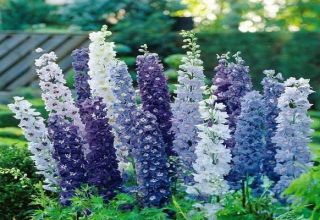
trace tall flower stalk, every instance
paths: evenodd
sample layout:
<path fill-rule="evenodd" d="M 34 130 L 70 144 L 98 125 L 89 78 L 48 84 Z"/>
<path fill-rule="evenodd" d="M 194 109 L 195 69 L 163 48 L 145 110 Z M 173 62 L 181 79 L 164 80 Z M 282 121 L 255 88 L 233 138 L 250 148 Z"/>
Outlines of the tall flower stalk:
<path fill-rule="evenodd" d="M 134 116 L 136 112 L 135 94 L 132 83 L 131 77 L 124 62 L 117 60 L 113 42 L 106 42 L 106 37 L 110 36 L 111 32 L 107 31 L 107 27 L 105 25 L 100 31 L 91 33 L 89 37 L 91 41 L 89 48 L 89 61 L 88 63 L 89 69 L 88 73 L 90 77 L 89 84 L 94 96 L 102 97 L 102 102 L 107 106 L 107 114 L 115 139 L 115 144 L 117 151 L 117 155 L 120 162 L 120 169 L 123 171 L 128 165 L 127 161 L 131 147 L 131 137 L 135 137 L 132 134 L 132 130 L 135 124 Z"/>
<path fill-rule="evenodd" d="M 276 166 L 274 170 L 280 177 L 274 188 L 274 192 L 279 196 L 285 188 L 287 188 L 291 182 L 302 174 L 305 168 L 311 165 L 310 156 L 310 152 L 307 144 L 310 142 L 310 136 L 313 131 L 310 127 L 312 122 L 311 118 L 306 114 L 311 105 L 308 100 L 308 96 L 313 92 L 310 87 L 308 80 L 302 78 L 298 79 L 292 77 L 284 82 L 285 88 L 284 92 L 280 97 L 278 101 L 278 108 L 280 109 L 280 113 L 276 119 L 277 123 L 277 130 L 274 137 L 272 139 L 273 143 L 276 144 L 277 148 L 275 157 L 277 162 Z"/>
<path fill-rule="evenodd" d="M 236 143 L 233 151 L 234 153 L 232 160 L 233 160 L 233 164 L 230 176 L 232 176 L 232 181 L 230 181 L 231 187 L 235 189 L 240 189 L 242 183 L 249 177 L 254 177 L 255 179 L 251 187 L 258 192 L 262 173 L 262 162 L 264 159 L 265 150 L 264 133 L 264 125 L 265 121 L 264 110 L 264 105 L 262 97 L 256 90 L 248 93 L 243 97 L 241 105 L 241 112 L 238 118 L 234 137 Z"/>
<path fill-rule="evenodd" d="M 79 108 L 81 118 L 85 125 L 86 134 L 85 138 L 89 145 L 89 152 L 86 158 L 88 163 L 86 168 L 87 170 L 88 183 L 97 187 L 100 194 L 106 199 L 110 198 L 115 194 L 115 190 L 119 189 L 122 182 L 119 170 L 118 169 L 118 162 L 116 158 L 116 151 L 113 145 L 114 141 L 113 135 L 111 132 L 111 126 L 109 125 L 106 110 L 106 106 L 102 103 L 102 99 L 99 97 L 91 97 L 90 91 L 88 71 L 88 61 L 89 57 L 87 48 L 83 48 L 74 51 L 72 55 L 73 57 L 73 66 L 75 70 L 75 86 L 77 93 L 77 99 L 76 103 Z"/>
<path fill-rule="evenodd" d="M 175 138 L 173 142 L 174 149 L 177 153 L 183 167 L 183 171 L 182 176 L 186 184 L 193 180 L 190 176 L 193 162 L 195 161 L 195 155 L 194 153 L 195 147 L 199 139 L 197 136 L 198 129 L 195 125 L 201 124 L 202 120 L 199 113 L 199 103 L 203 98 L 202 94 L 204 85 L 203 63 L 200 59 L 200 52 L 199 47 L 197 44 L 197 39 L 194 32 L 184 32 L 183 30 L 182 35 L 186 44 L 182 47 L 188 49 L 187 55 L 182 60 L 182 64 L 178 73 L 178 83 L 176 92 L 177 96 L 172 107 L 173 115 L 173 123 L 172 130 L 175 134 Z"/>
<path fill-rule="evenodd" d="M 108 109 L 109 109 L 114 98 L 113 97 L 110 84 L 110 73 L 108 69 L 111 63 L 115 62 L 116 53 L 114 49 L 115 45 L 114 42 L 107 42 L 106 39 L 108 37 L 113 33 L 107 30 L 107 26 L 103 26 L 101 31 L 94 32 L 90 33 L 89 37 L 90 41 L 89 48 L 89 59 L 88 63 L 89 71 L 88 73 L 90 77 L 89 84 L 93 95 L 97 96 L 102 98 Z M 108 111 L 108 117 L 113 121 L 112 113 L 111 111 Z"/>
<path fill-rule="evenodd" d="M 112 109 L 115 117 L 115 120 L 113 124 L 113 128 L 118 137 L 119 143 L 124 144 L 118 148 L 122 150 L 123 154 L 128 156 L 128 152 L 132 150 L 135 137 L 134 128 L 136 121 L 136 115 L 137 111 L 135 91 L 133 87 L 133 83 L 126 64 L 122 61 L 118 60 L 110 66 L 110 70 L 111 88 L 114 98 L 112 105 Z"/>
<path fill-rule="evenodd" d="M 60 194 L 60 199 L 61 203 L 65 205 L 69 205 L 71 197 L 74 195 L 75 190 L 83 184 L 87 182 L 86 169 L 86 162 L 81 148 L 83 140 L 79 131 L 79 128 L 72 123 L 68 121 L 61 116 L 55 115 L 49 117 L 48 125 L 49 135 L 53 142 L 54 153 L 53 156 L 58 162 L 58 171 L 61 177 L 60 185 L 61 189 Z"/>
<path fill-rule="evenodd" d="M 159 130 L 156 117 L 148 111 L 139 110 L 136 115 L 137 123 L 135 127 L 137 137 L 135 146 L 133 149 L 133 154 L 135 161 L 137 177 L 137 181 L 139 186 L 139 191 L 142 201 L 145 206 L 153 206 L 160 207 L 165 204 L 170 200 L 170 184 L 167 163 L 168 165 L 168 159 L 165 150 L 165 145 L 162 139 L 161 131 Z"/>
<path fill-rule="evenodd" d="M 265 127 L 266 133 L 265 137 L 266 145 L 265 158 L 263 162 L 263 170 L 270 180 L 276 183 L 279 179 L 279 175 L 273 171 L 276 164 L 275 156 L 276 152 L 276 145 L 272 142 L 272 138 L 275 134 L 277 125 L 276 120 L 280 111 L 278 107 L 278 100 L 280 96 L 284 91 L 284 85 L 282 81 L 282 77 L 280 73 L 276 75 L 274 70 L 265 70 L 264 73 L 266 75 L 262 81 L 263 89 L 264 93 L 263 94 L 263 98 L 265 114 Z"/>
<path fill-rule="evenodd" d="M 187 192 L 190 194 L 206 198 L 213 196 L 219 197 L 225 195 L 229 189 L 228 184 L 224 177 L 229 173 L 230 169 L 231 156 L 230 149 L 227 149 L 224 143 L 230 137 L 228 123 L 228 116 L 225 110 L 225 106 L 221 103 L 217 103 L 217 97 L 213 94 L 215 90 L 215 86 L 210 87 L 212 88 L 206 90 L 206 94 L 210 96 L 206 99 L 200 102 L 199 111 L 204 122 L 203 124 L 198 125 L 199 132 L 198 135 L 200 140 L 196 146 L 195 151 L 196 159 L 193 165 L 194 170 L 193 177 L 195 183 L 187 188 Z"/>
<path fill-rule="evenodd" d="M 53 145 L 49 138 L 47 129 L 43 119 L 40 115 L 40 113 L 35 111 L 32 106 L 28 101 L 21 97 L 14 97 L 14 103 L 8 105 L 9 109 L 16 115 L 14 117 L 20 121 L 19 126 L 23 131 L 24 135 L 28 142 L 28 148 L 32 155 L 31 157 L 34 162 L 37 169 L 37 173 L 44 176 L 44 189 L 51 191 L 57 191 L 59 184 L 60 179 L 57 168 L 57 162 L 53 158 Z"/>
<path fill-rule="evenodd" d="M 81 134 L 84 134 L 84 126 L 80 118 L 79 109 L 75 106 L 70 89 L 66 86 L 66 82 L 61 69 L 56 62 L 57 58 L 56 54 L 53 52 L 42 54 L 39 58 L 35 60 L 36 71 L 39 77 L 40 81 L 39 85 L 42 91 L 42 98 L 45 103 L 45 107 L 51 117 L 55 115 L 63 116 L 67 120 L 72 121 L 75 125 L 79 127 Z M 35 51 L 42 52 L 42 49 L 39 48 Z"/>
<path fill-rule="evenodd" d="M 230 133 L 231 137 L 225 142 L 227 147 L 231 150 L 231 153 L 233 157 L 236 155 L 233 151 L 236 143 L 234 139 L 234 133 L 235 135 L 237 121 L 241 111 L 241 100 L 246 94 L 252 90 L 252 83 L 249 74 L 249 67 L 244 65 L 244 60 L 240 56 L 240 52 L 239 52 L 232 56 L 235 58 L 235 63 L 229 61 L 229 53 L 219 56 L 218 55 L 219 63 L 215 68 L 216 74 L 213 80 L 213 84 L 217 86 L 216 94 L 218 103 L 222 103 L 226 106 L 226 110 L 229 116 L 228 120 L 228 124 L 230 129 Z M 232 182 L 236 182 L 236 178 L 231 171 L 227 177 L 228 181 Z M 231 165 L 233 167 L 233 160 Z"/>
<path fill-rule="evenodd" d="M 169 92 L 166 78 L 163 71 L 163 67 L 157 53 L 149 53 L 145 44 L 143 50 L 142 48 L 143 55 L 139 55 L 136 60 L 137 68 L 138 79 L 137 79 L 140 91 L 142 104 L 143 109 L 150 112 L 156 116 L 159 127 L 166 145 L 166 152 L 168 156 L 173 156 L 174 154 L 172 147 L 173 137 L 173 133 L 171 132 L 172 122 L 172 115 L 170 103 L 170 96 Z"/>

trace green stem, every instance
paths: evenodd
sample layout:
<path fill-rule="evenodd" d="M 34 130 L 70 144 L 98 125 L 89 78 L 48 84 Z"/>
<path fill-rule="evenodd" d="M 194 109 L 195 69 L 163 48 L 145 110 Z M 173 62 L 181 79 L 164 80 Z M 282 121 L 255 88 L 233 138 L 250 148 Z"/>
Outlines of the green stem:
<path fill-rule="evenodd" d="M 245 210 L 246 207 L 246 191 L 245 184 L 245 180 L 242 180 L 242 205 Z"/>

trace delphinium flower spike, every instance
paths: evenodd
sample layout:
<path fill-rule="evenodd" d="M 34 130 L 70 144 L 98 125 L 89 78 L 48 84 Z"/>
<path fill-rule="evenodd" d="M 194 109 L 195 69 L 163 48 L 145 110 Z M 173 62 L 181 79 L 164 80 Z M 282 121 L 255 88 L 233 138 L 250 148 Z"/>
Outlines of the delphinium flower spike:
<path fill-rule="evenodd" d="M 16 115 L 14 117 L 20 121 L 19 126 L 23 131 L 26 138 L 28 142 L 28 148 L 32 154 L 31 158 L 32 158 L 38 171 L 36 172 L 45 177 L 44 182 L 44 189 L 51 191 L 56 191 L 59 185 L 59 180 L 60 178 L 57 169 L 57 163 L 53 157 L 53 146 L 48 136 L 48 131 L 44 122 L 44 120 L 40 115 L 40 113 L 35 111 L 32 106 L 28 101 L 21 97 L 14 97 L 14 103 L 8 105 L 9 109 Z"/>
<path fill-rule="evenodd" d="M 228 91 L 230 96 L 228 97 L 227 104 L 227 109 L 232 112 L 229 115 L 229 126 L 231 130 L 231 134 L 233 134 L 235 130 L 236 126 L 237 117 L 240 115 L 241 109 L 241 98 L 247 93 L 252 90 L 252 84 L 251 79 L 249 73 L 249 67 L 244 65 L 245 64 L 244 60 L 240 57 L 240 52 L 238 52 L 232 57 L 234 57 L 236 62 L 234 63 L 230 63 L 229 66 L 231 73 L 230 71 L 230 76 L 231 84 Z M 231 145 L 230 148 L 232 148 Z"/>
<path fill-rule="evenodd" d="M 91 97 L 90 91 L 90 87 L 88 83 L 89 78 L 88 73 L 88 63 L 89 57 L 87 48 L 76 49 L 72 54 L 73 60 L 73 65 L 75 72 L 75 86 L 77 94 L 77 98 L 76 103 L 80 111 L 81 118 L 85 125 L 86 134 L 85 138 L 89 146 L 89 152 L 86 157 L 88 163 L 86 167 L 87 173 L 88 183 L 93 186 L 97 187 L 99 194 L 103 196 L 106 199 L 111 198 L 122 182 L 120 173 L 118 169 L 118 162 L 116 158 L 116 151 L 113 145 L 114 139 L 113 135 L 111 132 L 111 127 L 108 122 L 106 107 L 102 102 L 102 98 L 98 97 Z"/>
<path fill-rule="evenodd" d="M 130 146 L 131 128 L 135 125 L 131 121 L 135 119 L 130 116 L 134 108 L 135 110 L 135 97 L 131 78 L 124 63 L 120 62 L 116 59 L 116 53 L 114 49 L 114 42 L 106 42 L 106 37 L 110 36 L 111 32 L 107 30 L 107 26 L 103 26 L 101 31 L 91 33 L 89 37 L 91 41 L 89 48 L 89 61 L 88 63 L 89 69 L 88 73 L 90 77 L 89 84 L 93 95 L 102 98 L 102 102 L 107 106 L 107 114 L 114 136 L 114 141 L 117 151 L 118 160 L 120 161 L 120 170 L 123 171 L 128 165 L 127 160 L 129 153 Z M 125 91 L 120 90 L 125 88 Z M 113 82 L 115 80 L 118 82 Z"/>
<path fill-rule="evenodd" d="M 61 189 L 60 194 L 60 200 L 63 205 L 69 205 L 71 197 L 74 195 L 75 190 L 83 184 L 87 182 L 86 172 L 85 168 L 87 164 L 84 158 L 83 152 L 79 146 L 83 145 L 82 141 L 84 140 L 80 137 L 79 128 L 72 123 L 68 121 L 61 116 L 55 115 L 49 117 L 48 126 L 49 133 L 50 137 L 53 141 L 54 154 L 53 155 L 54 159 L 58 162 L 58 170 L 61 177 L 60 185 Z"/>
<path fill-rule="evenodd" d="M 200 52 L 199 47 L 197 44 L 197 39 L 194 32 L 187 32 L 183 31 L 182 35 L 186 44 L 182 47 L 188 49 L 187 55 L 182 60 L 183 64 L 180 65 L 180 69 L 178 72 L 178 83 L 176 92 L 177 96 L 172 106 L 173 116 L 173 121 L 172 130 L 175 134 L 175 138 L 173 143 L 174 149 L 177 153 L 183 167 L 184 165 L 182 176 L 185 183 L 192 181 L 189 173 L 192 169 L 192 164 L 195 159 L 194 150 L 198 140 L 197 134 L 198 130 L 197 125 L 202 123 L 198 108 L 199 107 L 199 103 L 203 98 L 202 94 L 204 84 L 203 63 L 200 59 Z"/>
<path fill-rule="evenodd" d="M 137 111 L 135 91 L 133 85 L 132 79 L 128 71 L 127 65 L 122 61 L 118 60 L 110 66 L 111 89 L 114 97 L 114 101 L 112 103 L 112 110 L 115 117 L 114 123 L 112 124 L 115 134 L 117 134 L 118 139 L 121 144 L 119 147 L 125 157 L 128 157 L 128 153 L 132 150 L 134 141 L 133 139 L 137 136 L 134 131 L 134 127 L 136 122 L 136 115 Z"/>
<path fill-rule="evenodd" d="M 171 131 L 172 123 L 172 115 L 170 103 L 170 96 L 169 92 L 166 78 L 163 71 L 163 66 L 159 58 L 158 54 L 154 53 L 147 52 L 147 46 L 143 44 L 143 47 L 140 51 L 144 53 L 143 55 L 139 55 L 136 60 L 137 68 L 137 79 L 141 96 L 142 105 L 143 109 L 150 112 L 156 116 L 159 127 L 166 145 L 166 152 L 168 156 L 173 156 L 174 154 L 172 147 L 173 135 Z"/>
<path fill-rule="evenodd" d="M 276 145 L 272 142 L 272 138 L 276 132 L 276 125 L 277 127 L 276 119 L 279 113 L 278 103 L 278 99 L 284 91 L 284 85 L 282 81 L 282 76 L 280 73 L 276 75 L 274 70 L 265 70 L 264 73 L 266 75 L 262 81 L 263 89 L 264 93 L 263 94 L 264 107 L 266 120 L 265 125 L 266 134 L 265 137 L 266 145 L 265 158 L 263 162 L 263 171 L 268 177 L 268 178 L 274 182 L 276 182 L 279 180 L 279 176 L 274 170 L 276 163 L 275 157 L 276 151 Z"/>
<path fill-rule="evenodd" d="M 114 98 L 113 97 L 110 84 L 110 73 L 108 69 L 110 67 L 111 63 L 115 62 L 116 53 L 114 49 L 115 45 L 114 42 L 107 42 L 106 38 L 112 34 L 111 32 L 107 30 L 107 26 L 105 24 L 100 31 L 90 33 L 89 37 L 90 41 L 89 48 L 89 58 L 88 65 L 89 69 L 88 73 L 90 77 L 89 82 L 90 87 L 93 95 L 97 96 L 102 98 L 108 109 L 108 115 L 111 121 L 112 119 L 113 121 L 112 112 L 109 110 L 111 105 Z"/>
<path fill-rule="evenodd" d="M 229 97 L 228 96 L 228 91 L 231 84 L 229 77 L 230 77 L 230 69 L 228 65 L 229 65 L 229 52 L 221 55 L 217 55 L 218 60 L 218 64 L 215 68 L 215 75 L 213 79 L 213 83 L 216 87 L 215 94 L 217 98 L 217 102 L 221 102 L 222 103 L 227 104 L 227 100 L 231 98 Z M 227 113 L 230 114 L 230 111 L 228 107 L 227 109 Z"/>
<path fill-rule="evenodd" d="M 264 110 L 264 105 L 262 97 L 257 91 L 253 91 L 246 94 L 243 98 L 241 104 L 241 112 L 238 118 L 234 137 L 236 143 L 233 150 L 234 154 L 232 159 L 233 163 L 231 174 L 233 178 L 229 183 L 233 189 L 240 189 L 242 183 L 247 180 L 246 177 L 253 177 L 255 178 L 251 186 L 259 194 L 259 183 L 261 183 L 262 168 L 262 162 L 264 158 L 265 151 L 264 132 L 264 125 L 265 121 Z"/>
<path fill-rule="evenodd" d="M 199 196 L 207 199 L 213 196 L 219 197 L 225 195 L 228 190 L 228 184 L 224 177 L 229 173 L 230 169 L 231 156 L 230 149 L 227 149 L 224 143 L 230 137 L 230 133 L 227 121 L 228 116 L 225 110 L 225 106 L 221 103 L 216 102 L 217 97 L 213 94 L 216 86 L 212 86 L 211 88 L 206 90 L 206 94 L 210 96 L 206 99 L 200 102 L 199 111 L 204 122 L 203 124 L 198 125 L 199 131 L 198 135 L 200 139 L 195 148 L 196 161 L 193 165 L 194 171 L 193 176 L 195 183 L 187 188 L 187 192 L 190 194 Z"/>
<path fill-rule="evenodd" d="M 35 60 L 36 71 L 39 77 L 40 81 L 39 85 L 42 91 L 42 99 L 44 100 L 46 109 L 49 113 L 50 116 L 57 115 L 63 116 L 66 120 L 70 120 L 77 126 L 78 126 L 82 134 L 84 134 L 84 126 L 82 122 L 80 117 L 78 108 L 75 106 L 70 89 L 65 85 L 66 83 L 61 69 L 56 62 L 57 58 L 56 54 L 53 52 L 42 54 L 39 58 Z M 35 51 L 42 52 L 42 49 L 39 48 Z"/>
<path fill-rule="evenodd" d="M 313 92 L 310 87 L 308 80 L 302 78 L 298 79 L 291 77 L 284 82 L 285 90 L 278 100 L 278 108 L 280 109 L 280 113 L 276 119 L 277 123 L 276 135 L 271 140 L 276 144 L 277 148 L 275 157 L 277 162 L 275 169 L 275 172 L 281 177 L 274 187 L 274 191 L 278 197 L 282 193 L 284 189 L 288 187 L 291 182 L 302 174 L 305 168 L 311 165 L 310 156 L 310 152 L 307 144 L 310 142 L 310 136 L 313 131 L 310 127 L 312 122 L 311 118 L 306 114 L 311 105 L 308 100 L 308 96 Z"/>
<path fill-rule="evenodd" d="M 229 116 L 228 122 L 230 130 L 231 138 L 226 141 L 226 145 L 231 151 L 232 156 L 235 156 L 233 149 L 235 145 L 234 134 L 236 129 L 236 125 L 237 119 L 240 114 L 241 110 L 241 100 L 243 96 L 247 93 L 252 90 L 252 84 L 251 79 L 249 75 L 249 67 L 244 65 L 244 60 L 240 56 L 239 52 L 232 56 L 235 58 L 235 63 L 228 61 L 229 57 L 228 53 L 224 55 L 218 57 L 219 61 L 219 65 L 215 68 L 216 74 L 214 78 L 213 77 L 213 82 L 217 87 L 215 94 L 217 97 L 218 102 L 222 103 L 226 106 L 226 110 Z M 235 182 L 234 176 L 231 171 L 227 177 L 228 181 Z"/>
<path fill-rule="evenodd" d="M 161 131 L 159 130 L 156 117 L 148 111 L 139 110 L 136 115 L 137 121 L 135 128 L 137 137 L 135 146 L 133 149 L 133 154 L 135 161 L 137 176 L 137 180 L 139 187 L 139 192 L 144 206 L 153 206 L 160 207 L 167 203 L 170 199 L 171 192 L 170 191 L 170 184 L 168 170 L 168 159 L 165 150 L 164 143 L 162 139 Z"/>

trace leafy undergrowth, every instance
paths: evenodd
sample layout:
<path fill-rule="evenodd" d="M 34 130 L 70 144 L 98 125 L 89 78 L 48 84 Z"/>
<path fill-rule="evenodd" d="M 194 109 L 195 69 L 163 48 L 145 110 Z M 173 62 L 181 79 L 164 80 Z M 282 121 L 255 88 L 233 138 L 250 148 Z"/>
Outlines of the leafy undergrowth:
<path fill-rule="evenodd" d="M 132 220 L 136 219 L 143 220 L 161 220 L 170 219 L 193 220 L 205 219 L 204 213 L 200 211 L 194 212 L 190 212 L 196 202 L 190 199 L 185 199 L 183 195 L 180 195 L 173 197 L 171 203 L 161 209 L 157 208 L 141 208 L 138 201 L 135 196 L 123 193 L 119 193 L 114 199 L 107 203 L 104 202 L 102 197 L 92 194 L 92 189 L 86 186 L 76 192 L 74 197 L 72 198 L 70 206 L 61 206 L 57 199 L 50 197 L 48 197 L 42 189 L 40 183 L 37 188 L 39 189 L 39 195 L 34 199 L 34 204 L 43 208 L 35 211 L 33 218 L 36 220 L 50 219 L 61 220 L 85 219 L 96 220 L 111 220 L 115 219 L 128 220 Z"/>
<path fill-rule="evenodd" d="M 297 207 L 291 208 L 276 201 L 272 196 L 267 187 L 260 196 L 254 196 L 248 186 L 245 190 L 245 193 L 239 192 L 231 193 L 218 203 L 214 201 L 204 204 L 194 198 L 190 198 L 179 190 L 180 193 L 172 196 L 171 202 L 162 208 L 142 208 L 135 194 L 120 193 L 112 200 L 107 203 L 104 202 L 102 197 L 96 195 L 93 189 L 86 186 L 76 192 L 74 197 L 72 198 L 70 206 L 61 206 L 56 196 L 49 197 L 42 189 L 41 183 L 37 185 L 38 195 L 35 197 L 33 205 L 41 207 L 33 213 L 33 219 L 38 220 L 72 220 L 76 219 L 97 220 L 165 220 L 173 219 L 178 220 L 203 220 L 207 219 L 212 220 L 289 220 L 306 220 L 310 215 L 305 208 Z"/>

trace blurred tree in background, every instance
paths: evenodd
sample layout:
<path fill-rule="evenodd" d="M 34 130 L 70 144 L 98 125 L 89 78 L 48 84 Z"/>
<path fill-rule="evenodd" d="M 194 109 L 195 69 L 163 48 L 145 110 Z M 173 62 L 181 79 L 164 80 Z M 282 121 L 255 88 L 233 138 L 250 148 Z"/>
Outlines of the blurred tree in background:
<path fill-rule="evenodd" d="M 167 53 L 174 52 L 175 46 L 175 41 L 176 33 L 174 32 L 172 27 L 174 23 L 172 16 L 185 8 L 183 4 L 181 4 L 180 0 L 164 0 L 160 1 L 156 0 L 140 0 L 142 1 L 130 0 L 117 1 L 111 0 L 97 0 L 93 5 L 91 1 L 85 0 L 75 0 L 74 3 L 62 8 L 60 12 L 65 23 L 83 30 L 99 30 L 103 24 L 108 24 L 115 33 L 114 40 L 120 43 L 125 43 L 134 50 L 137 50 L 139 46 L 147 42 L 151 48 L 154 47 L 160 48 L 160 53 L 167 50 Z"/>
<path fill-rule="evenodd" d="M 297 31 L 301 30 L 310 31 L 320 31 L 320 5 L 319 0 L 163 0 L 159 1 L 155 0 L 97 0 L 93 1 L 89 0 L 75 0 L 71 3 L 57 7 L 53 7 L 45 3 L 45 0 L 0 0 L 0 21 L 2 29 L 29 29 L 31 25 L 42 23 L 53 25 L 59 25 L 64 28 L 69 27 L 76 28 L 82 30 L 98 30 L 103 24 L 107 24 L 117 27 L 115 30 L 127 31 L 123 28 L 129 28 L 128 33 L 142 35 L 144 30 L 140 29 L 139 34 L 136 29 L 142 26 L 152 32 L 154 27 L 149 26 L 159 26 L 159 33 L 166 32 L 173 25 L 172 16 L 192 16 L 197 24 L 199 28 L 216 32 L 220 32 L 239 31 L 243 32 L 276 31 Z M 121 39 L 127 39 L 121 35 Z"/>
<path fill-rule="evenodd" d="M 46 4 L 45 0 L 2 0 L 0 3 L 0 25 L 1 29 L 8 30 L 20 30 L 28 28 L 32 25 L 42 23 L 50 23 L 50 14 L 54 7 L 50 5 Z"/>
<path fill-rule="evenodd" d="M 184 14 L 194 15 L 201 28 L 217 32 L 236 31 L 248 32 L 267 31 L 297 31 L 301 30 L 310 31 L 320 31 L 320 4 L 319 0 L 182 0 L 189 7 L 184 12 Z"/>

